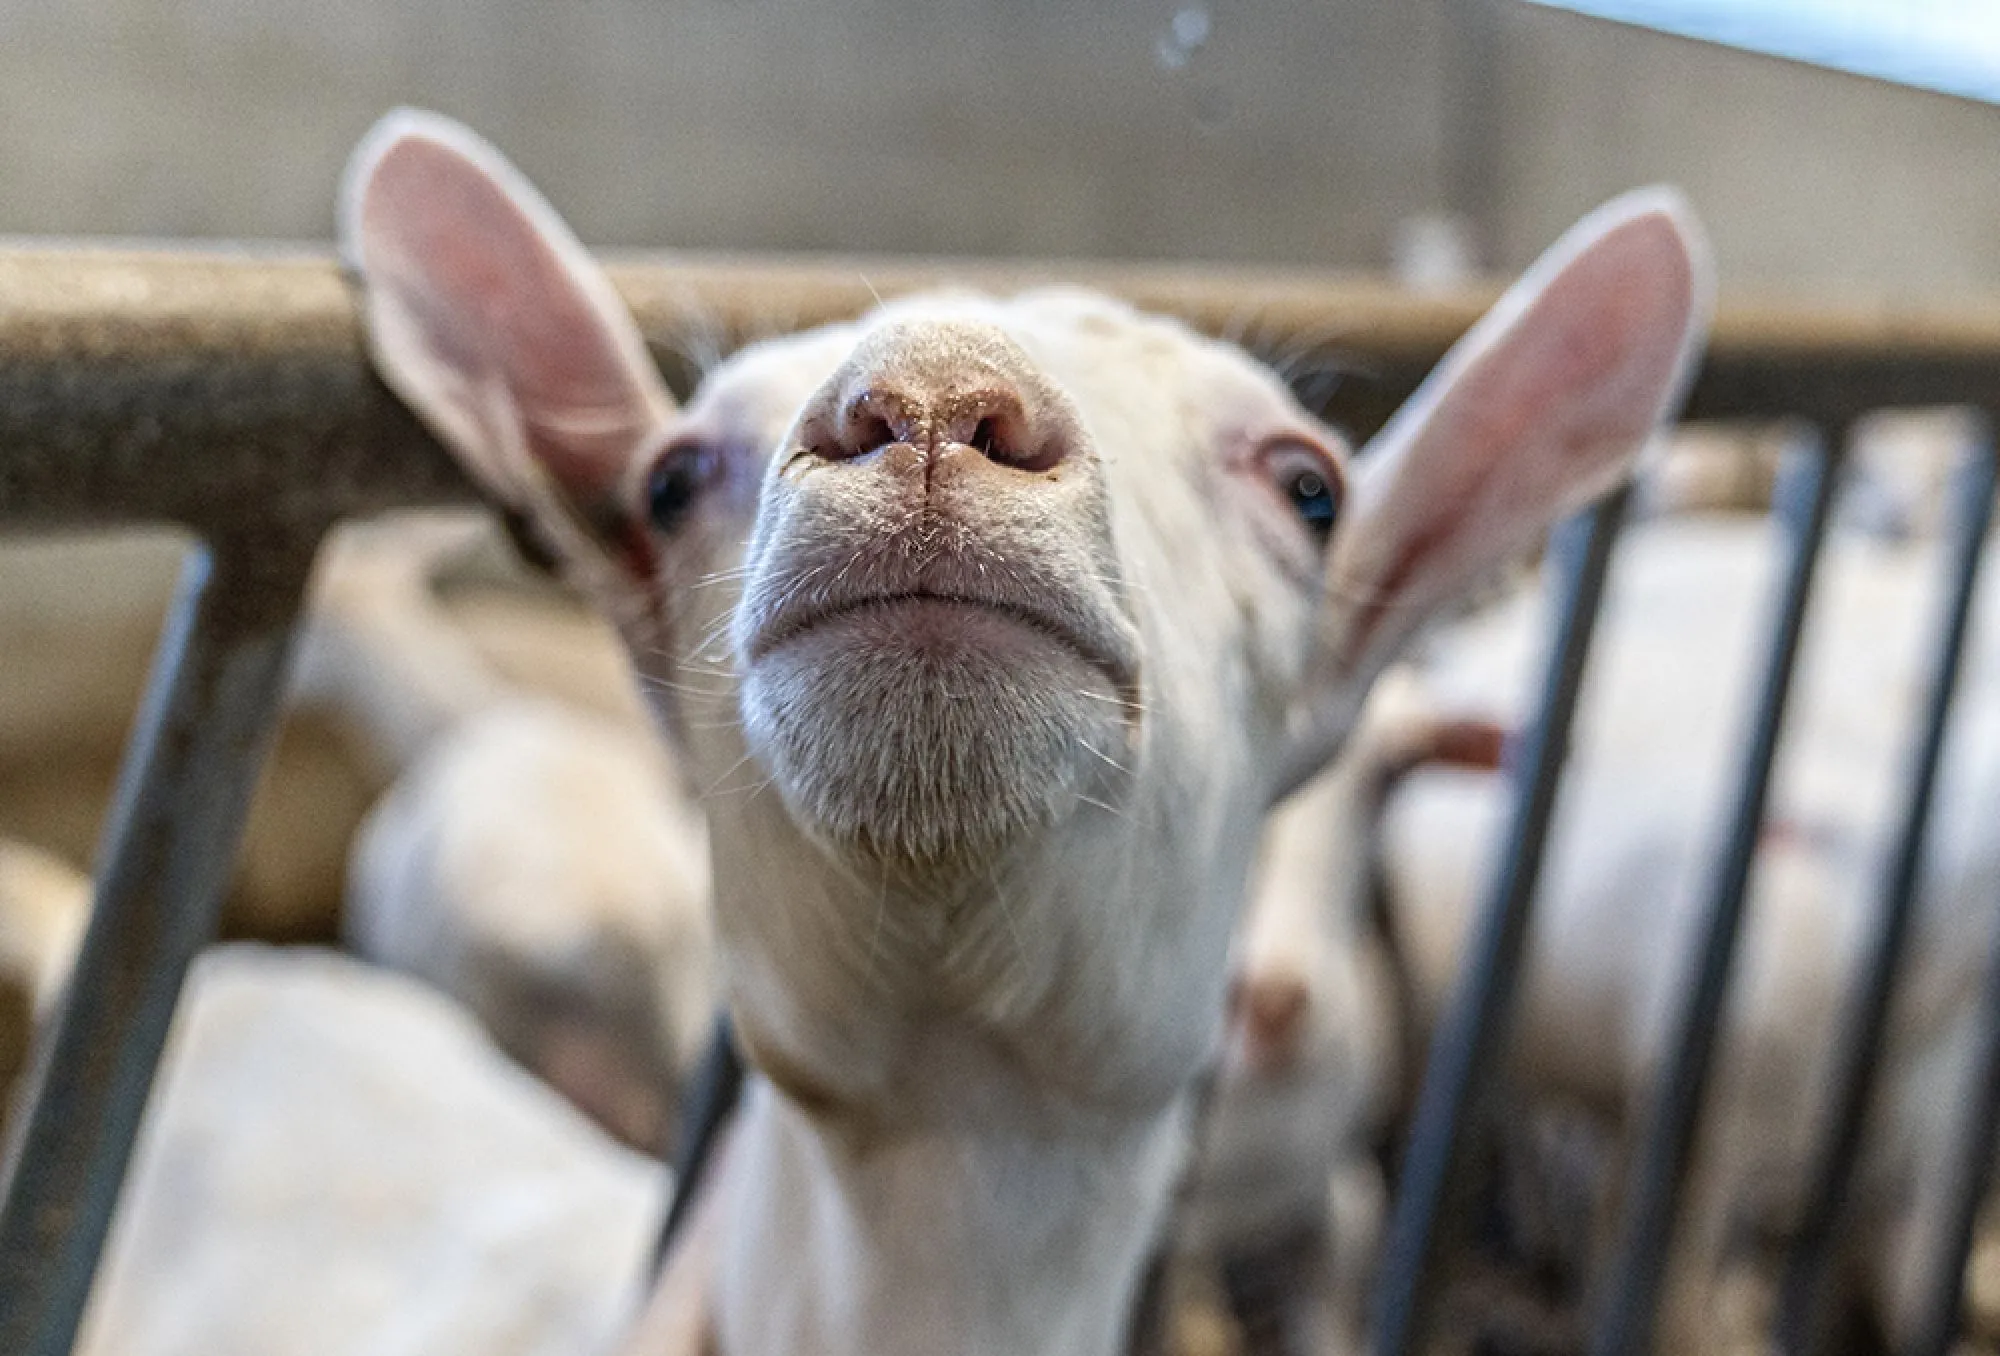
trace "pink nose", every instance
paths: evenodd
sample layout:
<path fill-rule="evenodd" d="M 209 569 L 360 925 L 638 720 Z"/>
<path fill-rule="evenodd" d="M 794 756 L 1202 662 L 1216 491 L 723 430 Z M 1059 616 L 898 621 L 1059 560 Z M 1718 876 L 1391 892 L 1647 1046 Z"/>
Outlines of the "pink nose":
<path fill-rule="evenodd" d="M 909 445 L 931 459 L 970 451 L 992 463 L 1028 472 L 1049 471 L 1071 455 L 1075 442 L 1058 400 L 1020 347 L 994 326 L 964 322 L 924 322 L 891 325 L 866 337 L 820 398 L 818 413 L 808 419 L 802 434 L 807 450 L 828 461 L 852 461 L 896 445 Z"/>
<path fill-rule="evenodd" d="M 1253 1065 L 1260 1068 L 1277 1068 L 1297 1058 L 1311 999 L 1305 982 L 1295 975 L 1268 974 L 1240 978 L 1232 985 L 1229 1002 L 1231 1025 L 1239 1033 Z"/>
<path fill-rule="evenodd" d="M 1063 459 L 1064 449 L 1060 438 L 1036 438 L 1018 392 L 1006 389 L 986 389 L 928 399 L 888 384 L 869 385 L 846 402 L 830 431 L 812 449 L 827 460 L 850 460 L 895 444 L 909 444 L 935 454 L 954 447 L 968 447 L 996 464 L 1034 472 L 1049 470 Z"/>

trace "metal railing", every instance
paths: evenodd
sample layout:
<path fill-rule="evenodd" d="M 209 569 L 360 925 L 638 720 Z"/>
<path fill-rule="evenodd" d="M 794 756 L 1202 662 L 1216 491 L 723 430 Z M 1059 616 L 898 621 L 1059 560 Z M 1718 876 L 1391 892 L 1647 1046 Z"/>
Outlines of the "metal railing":
<path fill-rule="evenodd" d="M 472 491 L 449 459 L 367 369 L 351 291 L 328 257 L 300 254 L 107 252 L 23 247 L 0 251 L 0 528 L 175 522 L 198 537 L 130 746 L 98 862 L 96 903 L 69 990 L 33 1075 L 34 1096 L 13 1127 L 0 1206 L 0 1352 L 60 1356 L 70 1349 L 184 974 L 211 935 L 250 789 L 275 720 L 290 639 L 317 542 L 338 519 L 393 507 L 469 501 Z M 1338 352 L 1350 377 L 1333 396 L 1336 416 L 1363 433 L 1378 425 L 1492 298 L 1481 294 L 1419 301 L 1379 283 L 1338 277 L 1159 268 L 1046 269 L 971 263 L 658 257 L 614 264 L 612 274 L 671 379 L 685 386 L 691 351 L 858 313 L 880 298 L 943 280 L 1009 289 L 1047 280 L 1091 285 L 1265 349 Z M 1411 1143 L 1384 1276 L 1377 1347 L 1386 1353 L 1420 1350 L 1431 1324 L 1438 1268 L 1469 1185 L 1470 1143 L 1498 1067 L 1572 705 L 1624 499 L 1618 495 L 1558 541 L 1564 607 L 1502 875 L 1436 1046 Z M 2000 313 L 1897 313 L 1838 308 L 1724 307 L 1687 407 L 1690 418 L 1791 416 L 1838 435 L 1865 411 L 1953 403 L 2000 411 Z M 1632 1208 L 1596 1350 L 1643 1351 L 1710 1056 L 1712 1038 L 1842 439 L 1831 437 L 1795 498 L 1791 562 L 1711 896 L 1707 942 L 1635 1170 Z M 1815 1212 L 1786 1294 L 1790 1349 L 1808 1350 L 1894 975 L 1993 487 L 1992 446 L 1962 491 L 1947 610 L 1869 979 L 1844 1037 L 1840 1097 L 1820 1157 Z M 1967 1205 L 1932 1297 L 1933 1350 L 1943 1351 L 1958 1309 L 1958 1279 L 2000 1103 L 2000 979 L 1985 1001 L 1984 1094 L 1968 1114 L 1966 1148 L 1954 1165 Z"/>

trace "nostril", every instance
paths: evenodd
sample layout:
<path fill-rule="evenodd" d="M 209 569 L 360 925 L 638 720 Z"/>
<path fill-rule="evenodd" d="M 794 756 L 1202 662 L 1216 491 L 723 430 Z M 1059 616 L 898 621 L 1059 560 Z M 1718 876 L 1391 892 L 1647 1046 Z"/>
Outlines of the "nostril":
<path fill-rule="evenodd" d="M 848 458 L 864 456 L 900 441 L 886 419 L 871 414 L 849 418 L 839 441 L 839 455 Z"/>
<path fill-rule="evenodd" d="M 1048 436 L 1036 428 L 1012 396 L 991 396 L 981 401 L 970 429 L 959 439 L 989 461 L 1023 471 L 1038 472 L 1051 469 L 1064 458 L 1064 444 L 1059 436 Z"/>
<path fill-rule="evenodd" d="M 991 387 L 942 395 L 908 390 L 902 382 L 877 381 L 842 397 L 839 404 L 823 408 L 810 419 L 801 438 L 804 449 L 825 461 L 856 461 L 892 446 L 909 444 L 926 457 L 940 455 L 949 447 L 968 448 L 990 463 L 1028 472 L 1046 472 L 1065 459 L 1073 441 L 1060 421 L 1031 415 L 1019 392 L 1010 387 Z"/>
<path fill-rule="evenodd" d="M 827 460 L 840 461 L 861 458 L 899 442 L 909 441 L 913 432 L 912 421 L 902 400 L 890 393 L 870 388 L 849 400 L 836 418 L 817 422 L 808 435 L 807 444 L 813 453 Z"/>
<path fill-rule="evenodd" d="M 1305 983 L 1295 975 L 1264 976 L 1252 976 L 1231 986 L 1230 1003 L 1232 1020 L 1238 1027 L 1254 1060 L 1267 1065 L 1291 1057 L 1298 1043 L 1309 1006 L 1309 996 Z"/>

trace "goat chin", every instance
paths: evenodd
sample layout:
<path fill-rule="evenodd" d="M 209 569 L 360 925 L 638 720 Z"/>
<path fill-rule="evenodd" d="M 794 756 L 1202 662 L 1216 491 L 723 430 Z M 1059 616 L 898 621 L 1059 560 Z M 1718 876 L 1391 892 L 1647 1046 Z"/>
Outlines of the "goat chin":
<path fill-rule="evenodd" d="M 1223 1009 L 1229 939 L 1265 812 L 1343 743 L 1369 684 L 1424 613 L 1618 478 L 1682 387 L 1706 320 L 1708 268 L 1684 205 L 1663 190 L 1621 199 L 1579 225 L 1480 323 L 1362 460 L 1243 352 L 1093 293 L 931 294 L 891 301 L 856 323 L 756 345 L 712 372 L 684 409 L 666 391 L 617 295 L 552 209 L 492 148 L 448 120 L 405 111 L 379 124 L 352 161 L 339 214 L 378 370 L 490 492 L 511 506 L 616 623 L 706 805 L 713 843 L 716 936 L 725 996 L 759 1079 L 731 1138 L 711 1297 L 723 1350 L 913 1353 L 956 1348 L 1094 1356 L 1114 1350 L 1175 1174 L 1186 1096 Z"/>

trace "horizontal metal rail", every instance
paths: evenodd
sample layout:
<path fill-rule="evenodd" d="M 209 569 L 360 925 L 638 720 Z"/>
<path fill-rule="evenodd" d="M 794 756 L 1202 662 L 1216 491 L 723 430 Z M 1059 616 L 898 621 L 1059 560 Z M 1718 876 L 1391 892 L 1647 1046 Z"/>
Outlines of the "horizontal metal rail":
<path fill-rule="evenodd" d="M 0 249 L 0 521 L 91 522 L 178 520 L 206 534 L 240 525 L 245 504 L 274 524 L 306 531 L 339 517 L 397 505 L 465 501 L 471 492 L 455 466 L 367 368 L 353 293 L 330 256 L 39 248 Z M 615 261 L 610 272 L 671 378 L 686 384 L 691 352 L 724 351 L 753 336 L 855 316 L 883 297 L 949 281 L 1003 288 L 1059 283 L 1091 285 L 1269 352 L 1332 354 L 1352 369 L 1344 414 L 1364 432 L 1386 417 L 1489 302 L 1488 292 L 1421 300 L 1375 281 L 1330 275 L 1099 266 L 1067 269 L 994 263 L 850 259 L 760 263 L 697 256 Z M 1797 415 L 1831 426 L 1878 407 L 1965 403 L 2000 408 L 2000 313 L 1733 305 L 1723 307 L 1687 410 L 1691 418 Z"/>
<path fill-rule="evenodd" d="M 314 547 L 335 520 L 392 507 L 470 501 L 474 493 L 454 464 L 367 367 L 353 291 L 329 255 L 309 249 L 74 249 L 0 244 L 0 528 L 178 521 L 203 540 L 132 747 L 101 857 L 96 911 L 28 1113 L 17 1123 L 0 1214 L 0 1349 L 53 1356 L 69 1349 L 179 986 L 195 951 L 209 938 L 248 793 L 275 711 L 289 635 Z M 758 259 L 676 255 L 615 259 L 610 271 L 672 383 L 685 389 L 703 358 L 763 335 L 853 317 L 882 299 L 946 282 L 1006 291 L 1044 284 L 1088 285 L 1285 359 L 1323 358 L 1344 373 L 1331 413 L 1361 434 L 1380 424 L 1493 298 L 1489 291 L 1419 299 L 1374 280 L 1323 274 L 895 259 Z M 1726 304 L 1686 408 L 1690 417 L 1797 417 L 1835 428 L 1872 409 L 1955 403 L 2000 410 L 2000 308 L 1936 310 Z M 1463 1187 L 1466 1128 L 1505 1041 L 1504 997 L 1513 987 L 1548 803 L 1555 791 L 1565 720 L 1618 512 L 1611 507 L 1563 549 L 1571 593 L 1556 664 L 1517 843 L 1489 963 L 1474 976 L 1434 1085 L 1394 1238 L 1381 1350 L 1411 1350 L 1426 1327 L 1441 1218 Z M 1659 1163 L 1672 1166 L 1699 1106 L 1706 1020 L 1671 1058 L 1692 1071 L 1662 1108 Z M 1754 815 L 1784 686 L 1778 662 L 1739 800 Z M 1671 1189 L 1659 1198 L 1643 1253 L 1671 1220 Z M 1739 891 L 1743 860 L 1718 867 L 1718 892 Z M 1740 817 L 1732 835 L 1740 847 L 1753 826 Z"/>

